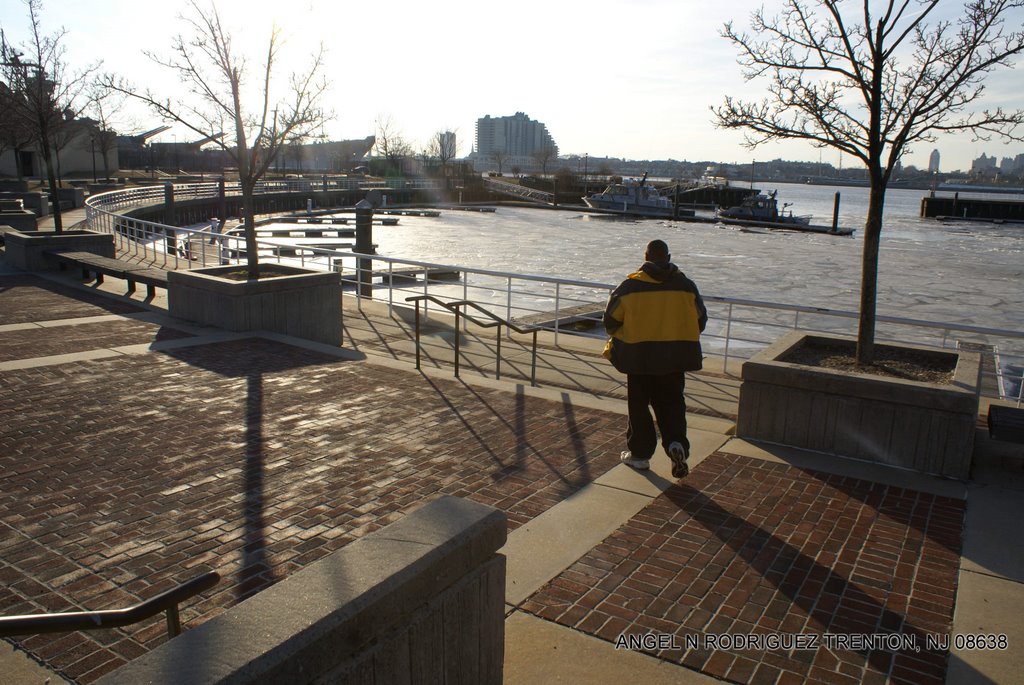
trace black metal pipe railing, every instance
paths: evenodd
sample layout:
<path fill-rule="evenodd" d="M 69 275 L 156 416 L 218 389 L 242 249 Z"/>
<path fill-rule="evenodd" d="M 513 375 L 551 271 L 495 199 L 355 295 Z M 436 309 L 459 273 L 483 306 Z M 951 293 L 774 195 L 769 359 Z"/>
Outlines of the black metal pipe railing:
<path fill-rule="evenodd" d="M 178 605 L 197 594 L 216 585 L 220 579 L 218 572 L 211 571 L 181 584 L 152 598 L 124 609 L 0 617 L 0 638 L 59 632 L 106 629 L 125 626 L 144 620 L 165 610 L 169 637 L 181 634 L 181 627 Z"/>
<path fill-rule="evenodd" d="M 497 340 L 495 377 L 500 380 L 501 374 L 501 327 L 506 326 L 511 330 L 521 334 L 532 334 L 531 374 L 530 378 L 531 386 L 536 387 L 537 337 L 539 329 L 535 327 L 523 328 L 501 318 L 471 300 L 444 301 L 432 295 L 407 296 L 406 301 L 415 303 L 416 368 L 421 369 L 421 345 L 420 302 L 433 302 L 454 313 L 455 317 L 454 366 L 456 379 L 460 374 L 460 339 L 461 317 L 482 328 L 497 328 Z M 486 316 L 486 320 L 480 320 L 461 311 L 464 307 L 473 309 Z"/>

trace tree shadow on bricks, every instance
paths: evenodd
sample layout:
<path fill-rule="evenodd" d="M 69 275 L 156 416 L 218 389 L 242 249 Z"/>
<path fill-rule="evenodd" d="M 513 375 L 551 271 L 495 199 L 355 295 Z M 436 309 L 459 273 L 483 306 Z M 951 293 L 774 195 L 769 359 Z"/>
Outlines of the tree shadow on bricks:
<path fill-rule="evenodd" d="M 264 339 L 252 338 L 243 340 L 169 350 L 165 353 L 190 365 L 225 377 L 245 379 L 244 430 L 240 442 L 244 443 L 241 486 L 243 494 L 242 509 L 244 528 L 240 562 L 233 585 L 237 601 L 242 601 L 280 580 L 268 558 L 265 481 L 266 455 L 265 379 L 270 376 L 313 366 L 346 363 L 334 357 Z"/>

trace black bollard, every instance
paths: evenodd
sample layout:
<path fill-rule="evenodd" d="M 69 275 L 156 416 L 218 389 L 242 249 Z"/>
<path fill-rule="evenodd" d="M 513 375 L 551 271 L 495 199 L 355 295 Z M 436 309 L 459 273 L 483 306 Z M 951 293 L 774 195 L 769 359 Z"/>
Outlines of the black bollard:
<path fill-rule="evenodd" d="M 364 255 L 370 255 L 374 254 L 372 230 L 373 204 L 365 199 L 355 204 L 356 220 L 356 235 L 355 252 Z M 357 268 L 360 296 L 372 297 L 372 259 L 367 257 L 358 257 L 357 262 Z"/>
<path fill-rule="evenodd" d="M 169 182 L 164 184 L 164 219 L 163 223 L 168 226 L 175 226 L 174 193 L 173 184 Z M 167 253 L 171 254 L 175 252 L 177 248 L 177 241 L 173 233 L 165 231 Z M 144 238 L 141 234 L 138 238 Z"/>
<path fill-rule="evenodd" d="M 840 201 L 840 192 L 836 191 L 834 198 L 834 206 L 832 224 L 832 232 L 836 233 L 838 229 L 838 220 Z"/>
<path fill-rule="evenodd" d="M 173 184 L 169 182 L 164 184 L 164 223 L 168 225 L 175 225 L 174 202 L 174 191 Z"/>

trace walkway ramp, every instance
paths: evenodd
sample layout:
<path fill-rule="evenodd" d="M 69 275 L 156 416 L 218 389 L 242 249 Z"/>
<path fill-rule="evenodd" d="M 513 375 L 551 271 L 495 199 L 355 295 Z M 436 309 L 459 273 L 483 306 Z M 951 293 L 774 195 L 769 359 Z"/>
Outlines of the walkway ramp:
<path fill-rule="evenodd" d="M 554 200 L 554 194 L 503 181 L 488 177 L 484 179 L 486 187 L 491 191 L 499 194 L 540 203 L 549 204 L 553 204 Z"/>

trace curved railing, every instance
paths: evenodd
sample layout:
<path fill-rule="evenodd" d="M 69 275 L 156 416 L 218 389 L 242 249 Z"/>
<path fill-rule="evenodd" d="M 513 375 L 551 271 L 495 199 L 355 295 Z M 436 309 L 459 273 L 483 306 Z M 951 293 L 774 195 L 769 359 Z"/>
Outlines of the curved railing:
<path fill-rule="evenodd" d="M 472 301 L 506 321 L 547 320 L 542 327 L 554 332 L 556 345 L 561 333 L 601 334 L 600 316 L 613 284 L 559 278 L 365 254 L 352 250 L 305 247 L 296 250 L 280 240 L 258 239 L 261 259 L 342 273 L 342 279 L 360 302 L 365 295 L 360 285 L 372 280 L 372 298 L 387 301 L 388 307 L 405 306 L 407 297 L 422 298 L 424 315 L 429 315 L 430 295 L 449 301 Z M 183 228 L 129 218 L 120 213 L 129 208 L 163 202 L 163 187 L 151 187 L 113 191 L 87 199 L 87 220 L 91 229 L 114 234 L 121 250 L 169 269 L 192 268 L 240 261 L 244 252 L 244 239 L 218 233 L 219 226 Z M 856 335 L 857 312 L 705 295 L 711 323 L 702 337 L 706 353 L 721 358 L 727 371 L 730 361 L 747 359 L 791 329 Z M 1024 332 L 1001 329 L 878 315 L 876 338 L 878 342 L 905 342 L 944 348 L 965 344 L 979 346 L 991 362 L 985 365 L 984 395 L 1023 402 L 1024 390 Z M 175 184 L 174 197 L 209 197 L 218 184 Z M 309 189 L 316 181 L 269 181 L 259 187 L 260 192 Z M 409 270 L 457 271 L 461 276 L 458 283 L 427 277 L 409 281 Z M 235 192 L 238 184 L 226 186 L 226 192 Z"/>

